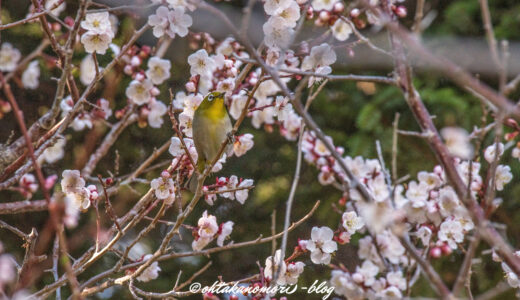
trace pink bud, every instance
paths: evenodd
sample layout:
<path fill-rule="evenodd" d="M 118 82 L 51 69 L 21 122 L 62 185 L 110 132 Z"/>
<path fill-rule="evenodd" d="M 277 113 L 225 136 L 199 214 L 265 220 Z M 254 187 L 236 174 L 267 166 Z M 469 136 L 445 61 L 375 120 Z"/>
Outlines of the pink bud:
<path fill-rule="evenodd" d="M 438 258 L 441 257 L 442 253 L 441 249 L 439 247 L 435 247 L 430 250 L 430 256 L 434 258 Z"/>
<path fill-rule="evenodd" d="M 145 77 L 142 73 L 138 73 L 137 75 L 136 73 L 135 80 L 139 81 L 143 81 L 145 78 Z"/>
<path fill-rule="evenodd" d="M 156 96 L 160 94 L 160 90 L 156 87 L 153 87 L 150 92 L 151 92 L 152 96 Z"/>
<path fill-rule="evenodd" d="M 136 67 L 140 65 L 141 64 L 141 60 L 138 56 L 134 56 L 132 57 L 130 62 L 132 66 Z"/>
<path fill-rule="evenodd" d="M 362 283 L 364 280 L 364 276 L 358 273 L 354 273 L 352 276 L 353 281 L 358 283 Z"/>
<path fill-rule="evenodd" d="M 397 6 L 399 7 L 396 7 L 394 11 L 397 16 L 401 18 L 403 18 L 407 16 L 407 11 L 406 7 L 402 6 Z"/>
<path fill-rule="evenodd" d="M 171 176 L 169 172 L 167 170 L 163 170 L 161 173 L 161 177 L 165 178 L 169 178 Z"/>
<path fill-rule="evenodd" d="M 186 83 L 185 87 L 188 92 L 193 92 L 193 94 L 196 90 L 196 87 L 194 82 L 190 81 L 187 83 Z"/>
<path fill-rule="evenodd" d="M 127 75 L 131 75 L 133 73 L 133 69 L 131 65 L 126 65 L 124 68 L 124 73 Z"/>
<path fill-rule="evenodd" d="M 359 17 L 360 13 L 361 13 L 359 9 L 357 8 L 355 8 L 350 11 L 350 15 L 352 18 L 356 18 Z"/>
<path fill-rule="evenodd" d="M 452 253 L 452 249 L 446 244 L 444 244 L 441 248 L 442 254 L 447 255 L 451 254 Z"/>
<path fill-rule="evenodd" d="M 53 187 L 56 182 L 58 178 L 58 176 L 56 175 L 52 175 L 46 178 L 44 183 L 45 189 L 49 190 Z"/>
<path fill-rule="evenodd" d="M 345 7 L 344 8 L 344 4 L 341 2 L 336 2 L 338 3 L 334 4 L 333 8 L 333 12 L 337 14 L 339 14 L 343 12 Z"/>
<path fill-rule="evenodd" d="M 330 19 L 330 12 L 326 11 L 321 11 L 319 14 L 319 19 L 325 23 L 326 22 Z"/>

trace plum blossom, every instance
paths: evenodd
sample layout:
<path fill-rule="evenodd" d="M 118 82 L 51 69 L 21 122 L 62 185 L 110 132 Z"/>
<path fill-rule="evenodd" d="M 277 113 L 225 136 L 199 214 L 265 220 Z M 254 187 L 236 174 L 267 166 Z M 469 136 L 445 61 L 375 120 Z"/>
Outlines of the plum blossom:
<path fill-rule="evenodd" d="M 67 194 L 71 193 L 75 193 L 79 190 L 85 187 L 85 181 L 81 176 L 79 171 L 77 170 L 64 170 L 62 173 L 62 178 L 61 183 L 62 191 Z"/>
<path fill-rule="evenodd" d="M 335 38 L 340 41 L 344 41 L 348 39 L 352 32 L 352 28 L 351 27 L 348 23 L 341 19 L 338 19 L 331 28 L 332 29 L 332 33 Z"/>
<path fill-rule="evenodd" d="M 247 102 L 248 97 L 246 93 L 242 90 L 239 93 L 231 96 L 231 106 L 229 110 L 229 113 L 235 120 L 239 118 Z"/>
<path fill-rule="evenodd" d="M 45 161 L 50 164 L 54 163 L 58 161 L 64 157 L 64 152 L 65 154 L 64 148 L 66 144 L 66 140 L 63 138 L 61 138 L 57 140 L 55 144 L 51 146 L 46 149 L 45 150 L 40 157 L 42 161 Z"/>
<path fill-rule="evenodd" d="M 160 6 L 156 11 L 156 14 L 149 16 L 148 20 L 148 24 L 153 27 L 153 32 L 154 36 L 158 38 L 162 37 L 166 33 L 170 38 L 174 38 L 176 34 L 184 38 L 188 33 L 188 29 L 193 23 L 192 19 L 189 15 L 185 14 L 185 10 L 183 6 L 178 6 L 171 10 L 164 6 Z"/>
<path fill-rule="evenodd" d="M 389 284 L 396 287 L 400 290 L 405 290 L 407 285 L 406 277 L 405 279 L 401 271 L 393 271 L 388 273 L 387 273 L 386 277 L 388 284 Z"/>
<path fill-rule="evenodd" d="M 166 106 L 163 102 L 156 100 L 149 105 L 150 106 L 150 110 L 147 117 L 148 121 L 148 124 L 153 128 L 159 128 L 162 126 L 163 122 L 163 116 L 167 113 L 167 108 Z"/>
<path fill-rule="evenodd" d="M 2 290 L 4 285 L 14 282 L 16 280 L 17 276 L 16 266 L 14 257 L 13 257 L 9 254 L 0 254 L 0 290 Z M 0 246 L 2 246 L 3 247 L 4 246 L 0 244 Z"/>
<path fill-rule="evenodd" d="M 235 196 L 237 201 L 242 204 L 244 204 L 246 199 L 248 198 L 249 190 L 247 187 L 251 187 L 253 184 L 253 180 L 251 179 L 247 179 L 240 182 L 240 183 L 237 188 L 244 188 L 241 190 L 239 190 L 235 192 Z"/>
<path fill-rule="evenodd" d="M 504 144 L 502 143 L 494 143 L 486 148 L 484 155 L 485 160 L 489 163 L 492 163 L 495 159 L 495 155 L 499 160 L 500 158 L 504 152 Z"/>
<path fill-rule="evenodd" d="M 174 196 L 174 192 L 175 186 L 173 180 L 170 178 L 159 177 L 152 180 L 150 184 L 152 189 L 154 190 L 154 193 L 157 198 L 162 200 L 166 200 L 169 202 L 173 202 Z"/>
<path fill-rule="evenodd" d="M 439 230 L 438 235 L 439 240 L 447 242 L 451 249 L 457 249 L 457 243 L 462 243 L 464 238 L 463 229 L 461 223 L 453 220 L 445 220 L 441 225 Z"/>
<path fill-rule="evenodd" d="M 311 3 L 313 8 L 317 11 L 322 10 L 332 10 L 334 6 L 338 1 L 339 0 L 313 0 Z"/>
<path fill-rule="evenodd" d="M 81 131 L 85 129 L 86 128 L 92 128 L 93 124 L 92 123 L 91 117 L 89 114 L 85 113 L 80 113 L 73 121 L 71 125 L 72 128 L 76 131 Z"/>
<path fill-rule="evenodd" d="M 152 96 L 151 90 L 153 89 L 153 84 L 150 80 L 146 79 L 142 81 L 134 80 L 129 84 L 126 90 L 126 96 L 136 104 L 141 105 L 145 104 L 149 102 Z"/>
<path fill-rule="evenodd" d="M 266 0 L 264 3 L 264 8 L 265 12 L 269 15 L 273 15 L 275 14 L 280 10 L 286 9 L 288 7 L 295 1 L 293 0 Z"/>
<path fill-rule="evenodd" d="M 9 72 L 15 70 L 19 61 L 21 57 L 21 54 L 19 50 L 13 47 L 13 45 L 7 42 L 3 43 L 0 49 L 0 71 L 5 72 Z"/>
<path fill-rule="evenodd" d="M 284 25 L 292 28 L 296 26 L 296 22 L 300 19 L 300 8 L 296 1 L 291 1 L 287 7 L 281 8 L 277 10 L 275 15 L 279 17 L 284 21 Z"/>
<path fill-rule="evenodd" d="M 294 33 L 294 29 L 286 25 L 287 23 L 286 19 L 278 16 L 273 16 L 263 25 L 264 39 L 265 43 L 268 47 L 277 48 L 285 48 L 290 40 Z"/>
<path fill-rule="evenodd" d="M 238 157 L 242 156 L 243 155 L 252 148 L 254 144 L 253 139 L 253 135 L 248 133 L 247 133 L 236 138 L 235 143 L 234 141 L 233 148 L 234 154 Z"/>
<path fill-rule="evenodd" d="M 157 85 L 162 83 L 170 77 L 171 61 L 157 57 L 153 57 L 149 59 L 147 64 L 148 66 L 146 73 L 147 78 L 151 80 L 153 84 Z"/>
<path fill-rule="evenodd" d="M 88 31 L 81 36 L 81 42 L 84 46 L 87 53 L 96 53 L 101 55 L 105 54 L 112 40 L 112 36 L 110 34 L 91 31 Z"/>
<path fill-rule="evenodd" d="M 172 136 L 171 141 L 169 148 L 169 152 L 172 156 L 177 157 L 185 154 L 186 153 L 182 147 L 181 140 L 177 137 L 173 137 Z M 193 154 L 192 151 L 195 150 L 194 143 L 192 139 L 188 138 L 184 138 L 183 140 L 193 158 Z M 194 159 L 196 162 L 196 157 Z"/>
<path fill-rule="evenodd" d="M 473 147 L 470 142 L 470 138 L 468 133 L 465 129 L 457 127 L 445 127 L 440 132 L 450 153 L 454 155 L 463 159 L 470 159 L 473 153 Z"/>
<path fill-rule="evenodd" d="M 285 280 L 287 284 L 296 284 L 298 280 L 299 275 L 304 272 L 305 263 L 301 262 L 290 262 L 292 263 L 288 263 L 286 269 Z"/>
<path fill-rule="evenodd" d="M 234 222 L 230 221 L 228 221 L 221 225 L 221 229 L 219 235 L 218 233 L 217 241 L 217 245 L 219 246 L 223 246 L 223 244 L 227 237 L 232 233 Z"/>
<path fill-rule="evenodd" d="M 376 278 L 375 277 L 379 272 L 379 267 L 369 260 L 365 260 L 361 266 L 362 267 L 356 267 L 356 271 L 352 276 L 355 282 L 362 283 L 366 286 L 371 286 L 376 282 Z"/>
<path fill-rule="evenodd" d="M 22 75 L 22 82 L 25 88 L 31 89 L 35 89 L 38 87 L 39 83 L 40 69 L 38 63 L 38 61 L 32 61 L 25 70 Z"/>
<path fill-rule="evenodd" d="M 159 266 L 157 261 L 155 261 L 147 267 L 140 275 L 136 277 L 137 280 L 143 282 L 147 282 L 153 280 L 157 278 L 161 269 Z M 144 256 L 143 261 L 146 261 L 150 259 L 154 255 L 150 254 L 146 254 L 148 255 Z"/>
<path fill-rule="evenodd" d="M 286 282 L 284 274 L 286 273 L 287 267 L 283 257 L 280 249 L 277 249 L 274 256 L 270 256 L 265 260 L 264 276 L 270 280 L 272 280 L 276 274 L 279 274 L 276 283 L 283 286 Z"/>
<path fill-rule="evenodd" d="M 45 1 L 45 9 L 48 10 L 54 7 L 56 7 L 55 8 L 50 11 L 51 14 L 57 17 L 58 16 L 65 10 L 66 6 L 66 2 L 64 1 L 60 4 L 57 6 L 56 6 L 57 4 L 60 0 L 49 0 Z"/>
<path fill-rule="evenodd" d="M 83 85 L 88 85 L 95 79 L 96 73 L 96 68 L 94 60 L 91 55 L 88 55 L 81 61 L 80 66 L 80 80 Z"/>
<path fill-rule="evenodd" d="M 192 76 L 199 75 L 203 76 L 210 75 L 214 69 L 216 65 L 215 64 L 215 60 L 209 56 L 205 49 L 201 49 L 188 56 L 188 62 L 190 66 L 190 72 Z"/>
<path fill-rule="evenodd" d="M 108 34 L 112 38 L 115 36 L 112 30 L 112 26 L 110 21 L 108 12 L 101 12 L 99 13 L 88 13 L 85 18 L 80 24 L 82 28 L 93 33 L 101 33 Z"/>
<path fill-rule="evenodd" d="M 326 264 L 330 263 L 331 258 L 331 254 L 337 250 L 337 243 L 332 240 L 333 236 L 333 232 L 330 228 L 326 227 L 313 227 L 311 233 L 311 239 L 307 241 L 306 247 L 311 253 L 311 259 L 313 263 L 318 264 Z"/>
<path fill-rule="evenodd" d="M 356 212 L 352 211 L 348 212 L 345 212 L 342 217 L 342 224 L 349 234 L 354 234 L 354 233 L 364 227 L 364 223 L 363 219 L 357 216 Z"/>
<path fill-rule="evenodd" d="M 495 184 L 496 188 L 498 191 L 502 191 L 504 187 L 505 184 L 509 183 L 512 179 L 513 177 L 510 166 L 504 165 L 499 165 L 496 170 L 495 177 Z"/>
<path fill-rule="evenodd" d="M 330 65 L 336 61 L 336 55 L 334 51 L 329 44 L 324 43 L 318 46 L 314 46 L 311 50 L 309 55 L 305 57 L 300 68 L 304 71 L 313 71 L 320 74 L 326 75 L 332 72 Z M 309 81 L 309 87 L 316 82 L 321 80 L 321 78 L 317 78 L 314 76 L 312 76 Z"/>
<path fill-rule="evenodd" d="M 218 232 L 219 227 L 216 220 L 216 217 L 212 215 L 208 215 L 207 211 L 204 211 L 204 212 L 202 216 L 198 221 L 198 230 L 197 232 L 199 237 L 206 238 L 213 238 Z"/>

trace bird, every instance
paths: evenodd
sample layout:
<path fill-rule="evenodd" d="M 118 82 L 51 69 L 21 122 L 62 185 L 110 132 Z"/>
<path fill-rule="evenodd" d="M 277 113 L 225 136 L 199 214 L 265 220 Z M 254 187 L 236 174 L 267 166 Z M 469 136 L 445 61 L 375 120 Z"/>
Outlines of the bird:
<path fill-rule="evenodd" d="M 201 174 L 205 169 L 216 157 L 224 140 L 229 139 L 232 129 L 232 124 L 225 103 L 225 93 L 219 92 L 209 92 L 194 112 L 192 123 L 192 135 L 194 143 L 198 156 L 196 167 Z M 197 186 L 197 180 L 192 176 L 189 185 L 190 190 L 194 192 Z M 229 143 L 228 150 L 232 143 Z"/>

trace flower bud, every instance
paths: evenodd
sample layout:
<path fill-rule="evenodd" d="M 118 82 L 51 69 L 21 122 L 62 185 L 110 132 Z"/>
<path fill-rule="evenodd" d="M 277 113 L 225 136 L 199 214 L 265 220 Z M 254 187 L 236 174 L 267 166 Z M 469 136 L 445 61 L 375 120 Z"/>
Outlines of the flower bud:
<path fill-rule="evenodd" d="M 438 258 L 441 257 L 442 253 L 441 249 L 439 247 L 435 247 L 430 250 L 430 256 L 434 258 Z"/>
<path fill-rule="evenodd" d="M 355 8 L 351 10 L 350 13 L 351 18 L 355 18 L 359 17 L 360 13 L 361 13 L 359 9 L 357 8 Z"/>
<path fill-rule="evenodd" d="M 190 81 L 186 83 L 185 87 L 188 92 L 194 93 L 196 91 L 196 87 L 194 82 Z"/>

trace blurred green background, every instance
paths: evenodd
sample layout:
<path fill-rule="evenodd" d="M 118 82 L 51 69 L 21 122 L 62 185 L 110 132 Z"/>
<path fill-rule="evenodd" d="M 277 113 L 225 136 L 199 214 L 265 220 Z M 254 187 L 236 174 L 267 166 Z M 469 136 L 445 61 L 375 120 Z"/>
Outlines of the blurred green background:
<path fill-rule="evenodd" d="M 252 240 L 261 235 L 270 236 L 271 212 L 276 211 L 276 232 L 282 231 L 286 202 L 296 163 L 296 143 L 287 141 L 275 130 L 271 133 L 253 128 L 247 119 L 239 133 L 254 133 L 255 148 L 242 157 L 229 159 L 219 176 L 235 175 L 254 179 L 256 186 L 243 206 L 236 202 L 219 198 L 213 207 L 201 202 L 186 223 L 194 226 L 204 209 L 215 215 L 219 223 L 230 220 L 236 223 L 231 238 L 235 242 Z M 333 138 L 336 145 L 344 147 L 346 155 L 376 158 L 375 140 L 380 140 L 387 166 L 391 160 L 392 124 L 396 113 L 400 114 L 399 129 L 419 130 L 398 88 L 378 84 L 368 87 L 351 82 L 329 82 L 309 110 L 325 133 Z M 239 280 L 259 272 L 257 261 L 263 266 L 267 256 L 271 255 L 271 243 L 204 256 L 160 262 L 162 270 L 158 279 L 138 286 L 150 291 L 166 291 L 172 288 L 181 269 L 184 280 L 210 260 L 214 265 L 196 280 L 204 284 L 212 284 L 220 274 L 225 281 Z M 424 71 L 416 73 L 415 83 L 438 128 L 449 126 L 459 126 L 471 131 L 474 126 L 481 126 L 482 107 L 478 99 L 457 87 L 438 73 Z M 313 217 L 289 234 L 288 250 L 295 246 L 298 238 L 308 239 L 312 226 L 326 226 L 336 228 L 342 217 L 332 208 L 343 195 L 332 187 L 322 187 L 317 180 L 318 171 L 304 162 L 292 214 L 292 220 L 297 220 L 307 213 L 318 199 L 322 203 Z M 474 38 L 485 42 L 478 0 L 456 1 L 426 1 L 426 9 L 437 13 L 431 25 L 424 31 L 424 37 Z M 132 172 L 152 151 L 173 136 L 167 118 L 161 129 L 140 128 L 135 124 L 128 128 L 102 161 L 94 174 L 108 175 L 108 171 L 113 171 L 117 152 L 119 156 L 120 175 Z M 90 150 L 84 144 L 100 143 L 107 130 L 106 126 L 96 126 L 93 131 L 76 133 L 70 129 L 66 131 L 67 142 L 65 158 L 54 165 L 46 165 L 43 170 L 46 175 L 61 174 L 62 169 L 82 169 Z M 32 122 L 48 108 L 54 95 L 55 83 L 52 78 L 60 75 L 57 70 L 48 70 L 41 61 L 42 71 L 40 88 L 36 91 L 24 90 L 14 84 L 14 91 L 23 110 L 27 122 Z M 510 164 L 515 178 L 499 195 L 505 202 L 492 219 L 508 226 L 507 235 L 512 245 L 517 245 L 520 238 L 520 215 L 515 213 L 520 205 L 516 196 L 520 194 L 520 185 L 516 184 L 520 171 L 520 163 L 506 154 L 504 160 Z M 435 164 L 435 158 L 425 142 L 416 137 L 399 136 L 398 175 L 414 177 L 419 170 L 431 170 Z M 511 0 L 489 1 L 497 38 L 513 41 L 520 39 L 520 2 Z M 172 77 L 168 84 L 161 85 L 160 101 L 169 102 L 169 86 L 174 92 L 181 91 L 190 74 L 185 62 L 191 51 L 184 40 L 176 38 L 167 56 L 173 60 Z M 477 295 L 493 287 L 504 278 L 499 264 L 491 261 L 490 255 L 484 255 L 482 261 L 474 266 L 472 281 L 473 294 Z M 95 236 L 95 213 L 92 209 L 81 216 L 80 225 L 75 229 L 67 231 L 72 255 L 77 257 L 91 245 Z M 39 43 L 42 36 L 38 23 L 33 23 L 1 32 L 1 41 L 11 43 L 26 55 Z M 143 184 L 133 184 L 135 191 L 125 188 L 111 199 L 118 214 L 122 216 L 149 187 Z M 117 87 L 100 86 L 92 100 L 102 96 L 110 100 L 113 109 L 122 108 L 126 103 L 124 91 L 130 79 L 125 76 Z M 32 227 L 42 228 L 46 222 L 47 212 L 0 217 L 28 233 Z M 437 260 L 433 263 L 450 286 L 456 277 L 463 254 L 458 252 Z M 315 279 L 326 280 L 331 277 L 328 267 L 314 265 L 307 256 L 302 256 L 307 266 L 298 284 L 310 286 Z M 24 1 L 7 1 L 2 4 L 2 22 L 24 18 L 29 4 Z M 351 243 L 341 247 L 332 263 L 342 263 L 353 269 L 357 263 L 356 252 L 357 236 Z M 120 44 L 144 21 L 123 13 L 119 18 L 121 25 L 115 43 Z M 81 282 L 117 263 L 117 256 L 111 252 L 79 277 Z M 23 257 L 19 240 L 9 232 L 0 231 L 0 239 L 6 251 L 15 254 L 20 261 Z M 392 70 L 385 67 L 369 69 L 347 65 L 334 71 L 338 74 L 359 74 L 386 75 Z M 0 139 L 5 142 L 13 131 L 18 134 L 13 114 L 9 113 L 1 120 Z M 174 251 L 189 251 L 192 239 L 190 230 L 182 229 L 182 240 L 175 239 L 172 244 Z M 144 242 L 151 250 L 156 248 L 168 228 L 161 224 Z M 126 287 L 116 287 L 96 297 L 117 299 L 129 297 Z M 412 295 L 435 296 L 427 282 L 420 280 L 414 288 Z M 405 1 L 410 15 L 402 21 L 409 26 L 412 22 L 415 8 L 414 1 Z M 22 200 L 18 193 L 2 191 L 2 201 Z M 33 288 L 38 289 L 54 281 L 48 272 Z M 484 81 L 493 87 L 497 86 L 497 76 L 480 76 Z M 67 2 L 67 14 L 73 16 L 76 4 Z M 152 44 L 154 41 L 150 34 L 140 40 L 141 44 Z M 78 64 L 84 55 L 79 48 L 73 60 Z M 236 1 L 219 5 L 241 7 L 244 3 Z M 164 219 L 173 220 L 176 214 L 172 209 Z M 145 175 L 150 180 L 158 176 L 157 171 Z M 127 236 L 131 239 L 147 221 Z M 509 99 L 518 99 L 520 93 L 514 92 Z M 166 153 L 158 161 L 172 159 Z M 489 144 L 493 137 L 490 133 L 484 142 Z M 501 299 L 513 297 L 511 293 L 502 295 Z M 305 294 L 288 298 L 294 299 L 309 296 Z M 38 192 L 33 199 L 41 199 L 42 195 Z M 49 48 L 45 55 L 54 56 Z M 479 250 L 488 249 L 485 244 Z M 102 64 L 107 62 L 100 58 Z"/>

